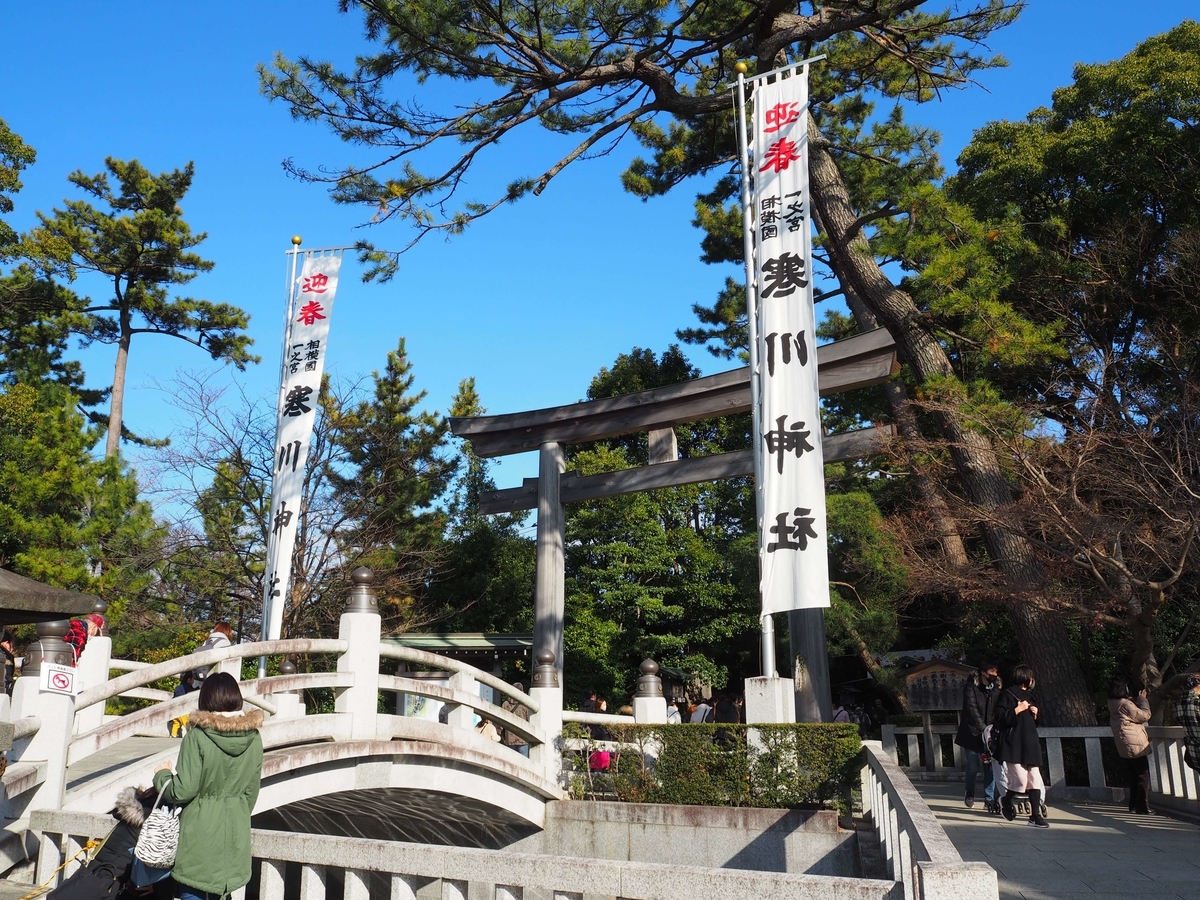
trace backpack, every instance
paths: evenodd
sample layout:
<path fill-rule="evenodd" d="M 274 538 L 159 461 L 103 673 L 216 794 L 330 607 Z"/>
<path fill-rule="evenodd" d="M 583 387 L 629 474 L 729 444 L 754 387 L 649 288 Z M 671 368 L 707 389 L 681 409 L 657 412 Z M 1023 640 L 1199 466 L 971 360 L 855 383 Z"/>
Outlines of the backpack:
<path fill-rule="evenodd" d="M 194 681 L 202 682 L 212 670 L 215 666 L 202 666 L 197 668 L 193 672 Z M 213 649 L 217 646 L 218 639 L 211 635 L 193 652 L 197 653 Z"/>

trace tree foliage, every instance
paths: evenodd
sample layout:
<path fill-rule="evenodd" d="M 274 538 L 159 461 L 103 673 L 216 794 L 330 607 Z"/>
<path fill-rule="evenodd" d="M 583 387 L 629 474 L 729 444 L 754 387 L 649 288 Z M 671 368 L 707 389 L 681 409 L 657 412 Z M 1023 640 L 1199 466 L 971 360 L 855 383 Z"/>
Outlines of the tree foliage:
<path fill-rule="evenodd" d="M 110 403 L 106 456 L 117 454 L 123 421 L 124 380 L 132 338 L 140 333 L 174 337 L 205 350 L 214 359 L 230 362 L 240 368 L 258 359 L 248 352 L 252 341 L 244 332 L 250 317 L 235 306 L 200 299 L 168 296 L 171 286 L 185 284 L 214 266 L 194 251 L 208 235 L 192 233 L 179 205 L 194 179 L 194 165 L 155 176 L 135 160 L 126 162 L 109 157 L 105 163 L 106 171 L 90 176 L 78 170 L 69 177 L 69 181 L 101 205 L 99 209 L 87 200 L 71 200 L 51 215 L 39 213 L 41 224 L 24 238 L 22 251 L 44 274 L 74 282 L 81 272 L 99 275 L 112 293 L 107 299 L 81 301 L 78 310 L 86 319 L 77 328 L 85 346 L 94 342 L 116 344 L 117 352 Z"/>
<path fill-rule="evenodd" d="M 308 167 L 288 159 L 284 168 L 306 180 L 328 184 L 335 201 L 367 206 L 376 222 L 398 219 L 416 227 L 414 242 L 430 232 L 458 233 L 472 221 L 526 195 L 538 195 L 568 164 L 608 152 L 630 131 L 655 154 L 651 163 L 635 163 L 626 178 L 627 187 L 643 195 L 662 192 L 692 175 L 727 167 L 733 158 L 730 92 L 736 60 L 746 60 L 763 72 L 775 67 L 788 55 L 829 54 L 817 104 L 839 118 L 861 125 L 870 112 L 866 91 L 888 98 L 931 99 L 939 90 L 965 85 L 976 71 L 999 61 L 973 52 L 992 31 L 1012 20 L 1020 4 L 991 0 L 959 9 L 926 12 L 927 0 L 809 0 L 793 10 L 780 3 L 759 8 L 736 0 L 699 4 L 636 0 L 616 5 L 567 0 L 548 3 L 430 0 L 417 4 L 394 0 L 339 0 L 341 11 L 360 13 L 376 52 L 359 57 L 351 71 L 308 56 L 259 66 L 265 96 L 285 103 L 294 119 L 323 123 L 344 141 L 371 149 L 366 165 Z M 568 148 L 538 171 L 515 174 L 494 197 L 451 206 L 473 167 L 495 144 L 526 125 L 567 137 Z M 472 85 L 471 99 L 436 110 L 395 95 L 435 77 Z M 734 191 L 724 178 L 725 197 Z M 375 256 L 386 273 L 388 260 Z"/>

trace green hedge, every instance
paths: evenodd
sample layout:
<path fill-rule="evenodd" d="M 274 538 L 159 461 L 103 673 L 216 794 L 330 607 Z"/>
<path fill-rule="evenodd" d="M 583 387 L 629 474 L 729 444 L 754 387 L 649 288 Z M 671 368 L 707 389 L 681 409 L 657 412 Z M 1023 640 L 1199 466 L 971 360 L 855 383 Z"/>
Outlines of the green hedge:
<path fill-rule="evenodd" d="M 585 740 L 584 748 L 573 753 L 572 794 L 578 798 L 611 798 L 623 801 L 739 807 L 812 808 L 842 804 L 850 789 L 857 786 L 861 767 L 861 742 L 857 726 L 850 724 L 813 724 L 753 725 L 758 738 L 748 743 L 748 726 L 716 725 L 627 725 L 608 728 L 613 741 L 619 744 L 608 772 L 592 772 L 587 761 L 598 746 L 581 731 L 574 733 Z"/>

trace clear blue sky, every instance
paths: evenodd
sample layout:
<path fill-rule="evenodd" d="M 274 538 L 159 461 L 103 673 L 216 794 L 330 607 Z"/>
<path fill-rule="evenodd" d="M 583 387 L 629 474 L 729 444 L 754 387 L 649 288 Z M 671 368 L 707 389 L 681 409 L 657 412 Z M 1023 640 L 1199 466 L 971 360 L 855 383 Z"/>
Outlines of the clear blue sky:
<path fill-rule="evenodd" d="M 75 168 L 98 173 L 106 155 L 138 159 L 156 172 L 195 161 L 197 174 L 183 211 L 194 229 L 209 233 L 203 252 L 218 265 L 190 285 L 192 295 L 237 304 L 252 313 L 251 332 L 264 362 L 243 375 L 230 369 L 213 377 L 241 379 L 249 391 L 275 396 L 285 260 L 291 234 L 301 234 L 307 247 L 347 244 L 363 236 L 364 211 L 333 205 L 321 188 L 286 179 L 279 162 L 288 156 L 309 167 L 345 161 L 350 150 L 317 126 L 299 124 L 258 94 L 255 67 L 279 50 L 292 57 L 305 54 L 346 65 L 363 45 L 359 15 L 338 15 L 334 0 L 178 3 L 41 1 L 6 5 L 6 50 L 0 58 L 0 116 L 39 152 L 10 221 L 19 229 L 75 192 L 64 179 Z M 497 414 L 579 400 L 595 372 L 635 346 L 664 350 L 677 328 L 692 324 L 691 303 L 709 302 L 732 269 L 700 264 L 697 231 L 691 227 L 693 188 L 645 204 L 621 192 L 617 176 L 637 148 L 631 143 L 609 158 L 571 166 L 543 195 L 500 210 L 449 243 L 429 239 L 403 259 L 400 275 L 388 285 L 361 285 L 350 271 L 342 283 L 329 351 L 332 374 L 350 379 L 379 367 L 402 334 L 430 407 L 444 411 L 460 379 L 474 374 L 485 406 Z M 1198 12 L 1195 0 L 1156 0 L 1134 6 L 1109 0 L 1034 0 L 1016 24 L 995 36 L 992 48 L 1008 57 L 1012 67 L 982 74 L 982 85 L 913 110 L 909 117 L 941 131 L 948 166 L 975 129 L 991 119 L 1022 117 L 1070 80 L 1074 63 L 1108 61 Z M 167 379 L 176 368 L 204 369 L 203 353 L 171 339 L 143 337 L 132 347 L 125 421 L 137 432 L 169 437 L 174 413 L 152 382 Z M 532 133 L 485 159 L 476 185 L 540 173 L 559 145 Z M 91 384 L 110 384 L 113 350 L 102 346 L 84 356 Z M 526 455 L 495 471 L 502 487 L 536 473 L 536 462 Z M 366 232 L 379 247 L 402 246 L 411 236 L 402 225 L 386 225 Z M 688 348 L 689 357 L 708 373 L 721 367 L 702 348 Z"/>

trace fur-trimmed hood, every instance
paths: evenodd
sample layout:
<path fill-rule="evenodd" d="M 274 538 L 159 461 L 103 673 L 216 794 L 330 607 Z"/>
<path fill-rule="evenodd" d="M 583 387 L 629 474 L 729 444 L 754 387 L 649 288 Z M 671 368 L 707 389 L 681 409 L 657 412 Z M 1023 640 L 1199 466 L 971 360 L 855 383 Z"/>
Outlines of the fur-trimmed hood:
<path fill-rule="evenodd" d="M 261 739 L 258 733 L 264 717 L 260 710 L 254 710 L 233 714 L 199 711 L 190 715 L 189 720 L 190 731 L 184 740 L 207 740 L 223 753 L 230 757 L 240 757 L 252 747 L 258 747 L 261 754 Z"/>
<path fill-rule="evenodd" d="M 118 819 L 136 828 L 142 825 L 148 813 L 146 808 L 138 798 L 138 789 L 132 786 L 121 789 L 117 797 L 113 813 Z"/>
<path fill-rule="evenodd" d="M 199 711 L 190 714 L 188 721 L 189 728 L 203 728 L 211 732 L 226 733 L 240 733 L 260 730 L 265 716 L 261 710 L 255 709 L 232 715 L 227 715 L 215 712 Z"/>

